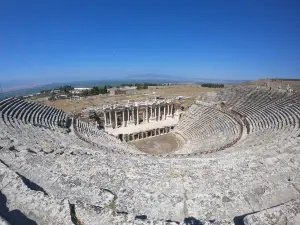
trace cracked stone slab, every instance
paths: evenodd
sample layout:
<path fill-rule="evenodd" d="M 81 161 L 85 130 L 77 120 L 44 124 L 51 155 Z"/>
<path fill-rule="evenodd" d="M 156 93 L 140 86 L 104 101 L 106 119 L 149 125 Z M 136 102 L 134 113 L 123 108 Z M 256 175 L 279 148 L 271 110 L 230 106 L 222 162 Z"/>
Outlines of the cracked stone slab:
<path fill-rule="evenodd" d="M 18 210 L 32 220 L 42 225 L 50 224 L 67 225 L 72 225 L 70 214 L 68 201 L 63 199 L 59 200 L 52 197 L 46 196 L 41 192 L 37 191 L 33 191 L 26 187 L 21 178 L 17 176 L 14 172 L 10 171 L 6 166 L 0 163 L 0 176 L 2 177 L 1 186 L 1 192 L 5 201 L 1 204 L 5 204 L 8 212 L 2 212 L 2 214 L 8 214 L 14 210 Z"/>
<path fill-rule="evenodd" d="M 292 200 L 275 207 L 270 208 L 259 212 L 248 215 L 244 218 L 244 221 L 245 225 L 299 225 L 300 223 L 300 198 L 295 199 L 297 200 Z"/>

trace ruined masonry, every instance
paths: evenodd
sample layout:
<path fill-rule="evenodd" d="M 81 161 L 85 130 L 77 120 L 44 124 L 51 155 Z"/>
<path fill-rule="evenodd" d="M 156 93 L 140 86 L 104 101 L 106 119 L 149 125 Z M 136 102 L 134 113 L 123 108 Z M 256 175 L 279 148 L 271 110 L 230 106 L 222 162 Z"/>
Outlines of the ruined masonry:
<path fill-rule="evenodd" d="M 164 102 L 123 106 L 109 106 L 101 108 L 105 121 L 105 130 L 99 130 L 96 126 L 71 117 L 61 110 L 15 98 L 6 99 L 0 102 L 0 224 L 30 224 L 123 225 L 140 224 L 163 225 L 280 225 L 300 225 L 300 93 L 265 87 L 241 87 L 237 86 L 206 94 L 198 98 L 192 106 L 180 116 L 171 102 Z M 157 155 L 150 155 L 139 151 L 128 142 L 147 137 L 149 131 L 161 132 L 167 127 L 171 128 L 167 131 L 182 141 L 182 145 L 176 151 Z"/>

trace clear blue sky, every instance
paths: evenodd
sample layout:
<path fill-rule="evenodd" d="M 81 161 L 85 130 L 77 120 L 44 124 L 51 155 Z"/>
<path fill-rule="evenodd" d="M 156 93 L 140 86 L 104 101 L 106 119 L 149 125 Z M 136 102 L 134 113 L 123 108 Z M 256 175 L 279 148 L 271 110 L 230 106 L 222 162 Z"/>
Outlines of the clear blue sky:
<path fill-rule="evenodd" d="M 174 0 L 170 1 L 142 0 L 105 0 L 82 1 L 48 0 L 0 0 L 0 84 L 14 84 L 47 83 L 51 82 L 125 77 L 130 75 L 154 73 L 188 77 L 223 79 L 255 79 L 263 77 L 285 77 L 300 78 L 300 0 L 225 0 L 221 1 L 209 0 Z"/>

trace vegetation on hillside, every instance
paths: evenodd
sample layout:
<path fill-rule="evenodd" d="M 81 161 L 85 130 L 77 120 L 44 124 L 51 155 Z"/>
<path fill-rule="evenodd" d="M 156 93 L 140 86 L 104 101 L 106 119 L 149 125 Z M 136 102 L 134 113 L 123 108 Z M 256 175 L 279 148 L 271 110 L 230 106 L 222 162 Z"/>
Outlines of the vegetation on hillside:
<path fill-rule="evenodd" d="M 133 84 L 127 83 L 129 84 L 120 84 L 120 87 L 124 87 L 126 86 L 130 87 L 137 86 L 135 87 L 142 86 L 160 86 L 167 85 L 169 84 L 157 83 L 137 83 Z"/>
<path fill-rule="evenodd" d="M 41 90 L 40 93 L 43 94 L 47 94 L 53 92 L 53 90 L 58 90 L 59 91 L 63 93 L 69 94 L 71 91 L 71 90 L 75 90 L 73 89 L 75 88 L 69 85 L 65 85 L 57 88 L 54 88 L 52 91 L 51 89 L 45 90 Z"/>
<path fill-rule="evenodd" d="M 224 88 L 224 84 L 209 83 L 204 83 L 200 85 L 203 87 L 214 88 Z"/>
<path fill-rule="evenodd" d="M 108 87 L 106 85 L 103 87 L 99 87 L 95 86 L 91 89 L 87 89 L 82 92 L 82 95 L 85 96 L 96 95 L 103 94 L 107 94 L 108 92 Z"/>
<path fill-rule="evenodd" d="M 295 77 L 295 79 L 283 78 L 272 78 L 271 81 L 300 81 L 300 79 L 296 79 Z"/>
<path fill-rule="evenodd" d="M 140 84 L 136 85 L 138 91 L 139 90 L 144 89 L 148 89 L 148 86 L 145 82 L 144 84 Z"/>

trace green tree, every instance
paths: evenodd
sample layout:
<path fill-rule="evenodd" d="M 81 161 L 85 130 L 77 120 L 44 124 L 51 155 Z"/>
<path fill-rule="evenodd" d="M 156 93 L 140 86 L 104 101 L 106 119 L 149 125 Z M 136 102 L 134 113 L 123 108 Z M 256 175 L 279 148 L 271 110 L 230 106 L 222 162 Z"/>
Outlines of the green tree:
<path fill-rule="evenodd" d="M 99 87 L 95 86 L 91 89 L 91 95 L 99 95 L 100 91 Z"/>
<path fill-rule="evenodd" d="M 220 84 L 210 83 L 205 83 L 201 84 L 202 87 L 215 88 L 224 88 L 224 84 Z"/>
<path fill-rule="evenodd" d="M 82 91 L 82 96 L 86 97 L 90 95 L 91 95 L 91 91 L 87 89 L 86 89 Z"/>
<path fill-rule="evenodd" d="M 108 93 L 107 88 L 109 88 L 105 85 L 103 89 L 104 94 Z"/>
<path fill-rule="evenodd" d="M 60 87 L 56 90 L 60 90 L 60 92 L 63 92 L 69 94 L 67 93 L 71 93 L 69 92 L 75 88 L 69 85 L 65 85 Z"/>

